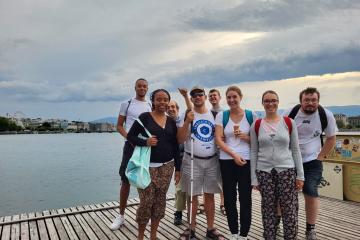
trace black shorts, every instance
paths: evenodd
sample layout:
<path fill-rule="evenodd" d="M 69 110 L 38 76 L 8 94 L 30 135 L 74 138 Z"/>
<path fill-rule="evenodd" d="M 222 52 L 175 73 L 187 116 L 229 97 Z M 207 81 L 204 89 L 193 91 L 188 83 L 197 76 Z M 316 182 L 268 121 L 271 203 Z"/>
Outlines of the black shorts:
<path fill-rule="evenodd" d="M 303 189 L 303 193 L 309 196 L 313 197 L 317 197 L 319 196 L 318 191 L 318 185 L 319 185 L 322 178 L 323 165 L 321 160 L 316 160 L 316 159 L 309 162 L 304 163 L 303 166 L 305 179 Z"/>
<path fill-rule="evenodd" d="M 123 148 L 123 154 L 121 164 L 119 170 L 119 174 L 122 182 L 126 183 L 130 183 L 129 182 L 125 174 L 126 169 L 129 161 L 133 153 L 134 149 L 134 148 L 130 143 L 129 141 L 126 141 Z"/>

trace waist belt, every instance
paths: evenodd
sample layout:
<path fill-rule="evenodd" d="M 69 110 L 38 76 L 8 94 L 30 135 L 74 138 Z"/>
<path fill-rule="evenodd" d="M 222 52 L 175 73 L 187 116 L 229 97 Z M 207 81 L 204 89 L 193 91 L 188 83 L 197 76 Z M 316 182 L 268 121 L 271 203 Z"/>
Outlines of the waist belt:
<path fill-rule="evenodd" d="M 215 155 L 205 157 L 201 157 L 199 156 L 193 155 L 194 158 L 203 159 L 210 159 L 217 155 L 218 154 L 213 154 Z M 191 153 L 187 152 L 184 152 L 187 154 L 191 156 Z"/>

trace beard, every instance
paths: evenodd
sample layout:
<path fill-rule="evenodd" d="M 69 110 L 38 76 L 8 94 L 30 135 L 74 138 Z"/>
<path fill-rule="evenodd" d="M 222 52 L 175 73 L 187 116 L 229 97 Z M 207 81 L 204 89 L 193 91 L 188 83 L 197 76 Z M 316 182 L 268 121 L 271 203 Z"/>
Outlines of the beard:
<path fill-rule="evenodd" d="M 308 107 L 307 109 L 303 109 L 304 113 L 307 114 L 311 114 L 315 113 L 317 109 L 315 108 L 311 108 L 309 109 Z"/>

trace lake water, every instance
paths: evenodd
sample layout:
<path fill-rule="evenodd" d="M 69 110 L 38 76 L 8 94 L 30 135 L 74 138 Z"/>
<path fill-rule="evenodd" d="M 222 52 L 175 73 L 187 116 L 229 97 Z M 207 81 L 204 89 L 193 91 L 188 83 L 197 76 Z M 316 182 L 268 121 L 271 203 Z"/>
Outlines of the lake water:
<path fill-rule="evenodd" d="M 117 133 L 85 133 L 83 134 L 66 134 L 0 135 L 0 216 L 54 209 L 118 200 L 120 179 L 118 172 L 122 154 L 123 138 Z M 137 189 L 131 189 L 130 197 L 137 197 Z M 174 191 L 172 183 L 169 191 Z"/>

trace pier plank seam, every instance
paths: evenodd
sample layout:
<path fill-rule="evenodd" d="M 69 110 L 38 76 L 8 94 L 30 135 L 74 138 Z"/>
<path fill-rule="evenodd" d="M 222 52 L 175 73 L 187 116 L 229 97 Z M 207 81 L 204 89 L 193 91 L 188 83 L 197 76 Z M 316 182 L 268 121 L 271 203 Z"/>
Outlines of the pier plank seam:
<path fill-rule="evenodd" d="M 30 238 L 29 225 L 27 221 L 24 221 L 20 223 L 20 232 L 21 240 L 29 240 Z M 28 218 L 27 214 L 24 213 L 20 215 L 20 219 L 26 219 Z"/>
<path fill-rule="evenodd" d="M 16 224 L 12 224 L 11 227 L 11 240 L 20 240 L 20 224 L 18 223 Z M 12 220 L 17 220 L 21 217 L 18 215 L 14 215 L 12 218 Z"/>
<path fill-rule="evenodd" d="M 119 213 L 119 206 L 113 202 L 108 202 L 104 205 L 113 206 L 115 207 L 106 211 L 105 213 L 110 221 L 112 222 L 117 214 Z M 120 232 L 124 234 L 127 238 L 127 239 L 136 240 L 137 238 L 136 232 L 130 231 L 127 226 L 129 225 L 125 222 L 125 223 L 120 229 L 115 231 L 116 232 Z M 125 213 L 126 215 L 126 212 Z"/>
<path fill-rule="evenodd" d="M 63 210 L 64 212 L 69 214 L 67 217 L 71 224 L 75 232 L 79 239 L 84 240 L 89 240 L 89 237 L 88 239 L 87 235 L 75 217 L 75 215 L 70 214 L 71 212 L 71 210 L 67 208 L 64 208 Z"/>
<path fill-rule="evenodd" d="M 39 219 L 41 220 L 37 220 L 37 223 L 39 235 L 39 239 L 44 240 L 49 240 L 48 231 L 46 227 L 44 219 Z M 38 216 L 42 216 L 42 214 L 38 212 L 35 213 L 36 218 Z"/>
<path fill-rule="evenodd" d="M 89 213 L 89 211 L 85 212 L 82 212 L 81 215 L 85 220 L 88 225 L 90 226 L 94 233 L 97 237 L 99 239 L 108 239 L 106 235 L 105 235 L 101 229 L 96 223 Z M 86 209 L 86 205 L 82 206 L 78 206 L 77 209 L 81 210 L 85 210 Z"/>
<path fill-rule="evenodd" d="M 113 240 L 118 239 L 116 235 L 111 230 L 108 225 L 107 226 L 101 218 L 102 217 L 104 216 L 98 217 L 100 216 L 96 213 L 99 213 L 99 211 L 91 211 L 93 212 L 89 212 L 89 214 L 103 232 L 108 238 Z M 86 205 L 85 208 L 92 209 L 94 210 L 94 206 L 92 205 Z"/>
<path fill-rule="evenodd" d="M 56 230 L 56 228 L 54 224 L 53 219 L 53 218 L 48 216 L 50 216 L 50 211 L 46 210 L 47 211 L 43 211 L 42 214 L 43 216 L 48 217 L 44 219 L 45 221 L 46 227 L 48 231 L 49 237 L 52 240 L 59 240 L 58 234 Z"/>
<path fill-rule="evenodd" d="M 29 233 L 30 233 L 29 235 L 31 240 L 38 240 L 40 239 L 39 236 L 37 222 L 35 220 L 31 220 L 30 222 L 29 220 Z M 30 213 L 27 215 L 31 218 L 34 218 L 35 217 L 35 213 Z"/>
<path fill-rule="evenodd" d="M 79 240 L 79 239 L 69 220 L 66 215 L 62 215 L 60 218 L 61 222 L 62 222 L 66 232 L 70 240 Z M 63 209 L 58 209 L 57 212 L 58 213 L 64 214 L 65 212 L 64 213 Z"/>
<path fill-rule="evenodd" d="M 106 224 L 107 220 L 105 216 L 100 212 L 102 211 L 94 211 L 89 213 L 93 218 L 98 225 L 107 237 L 111 240 L 118 240 L 118 238 L 109 227 L 109 226 L 110 225 Z M 93 205 L 88 205 L 89 208 L 93 210 L 96 210 L 96 207 Z"/>
<path fill-rule="evenodd" d="M 0 227 L 0 240 L 2 235 L 2 230 L 3 226 L 1 224 Z M 5 217 L 0 217 L 0 223 L 4 222 L 3 221 L 3 218 Z"/>
<path fill-rule="evenodd" d="M 68 240 L 70 239 L 62 222 L 59 216 L 52 217 L 57 214 L 57 211 L 55 210 L 51 210 L 48 212 L 52 215 L 51 218 L 52 219 L 57 232 L 60 239 L 63 240 Z"/>
<path fill-rule="evenodd" d="M 82 214 L 75 214 L 74 216 L 83 230 L 86 234 L 89 239 L 92 240 L 98 239 L 97 237 L 85 220 L 81 215 Z M 70 210 L 71 212 L 75 212 L 78 210 L 74 207 L 71 207 Z"/>
<path fill-rule="evenodd" d="M 4 217 L 0 217 L 0 240 L 25 239 L 37 239 L 41 240 L 48 239 L 63 239 L 68 240 L 73 239 L 109 239 L 113 240 L 120 239 L 126 239 L 135 240 L 137 235 L 136 210 L 140 199 L 130 199 L 126 211 L 126 223 L 120 230 L 110 231 L 109 226 L 119 211 L 118 206 L 118 202 L 115 201 L 57 210 L 45 211 L 41 213 L 31 213 Z M 321 197 L 319 220 L 317 225 L 318 235 L 319 239 L 326 240 L 345 240 L 360 239 L 360 203 L 342 201 Z M 183 221 L 184 225 L 176 226 L 173 224 L 174 202 L 173 198 L 167 201 L 165 216 L 160 223 L 158 236 L 160 240 L 169 239 L 176 239 L 179 235 L 187 226 L 187 222 Z M 262 235 L 263 229 L 262 227 L 260 194 L 257 192 L 253 192 L 253 220 L 249 235 L 249 239 L 263 239 Z M 229 234 L 226 217 L 218 211 L 219 201 L 218 195 L 215 199 L 216 208 L 215 225 L 226 237 Z M 303 195 L 299 194 L 299 230 L 298 239 L 304 239 L 305 227 L 305 217 Z M 206 219 L 204 214 L 199 214 L 197 220 L 197 236 L 201 238 L 205 236 L 206 226 Z M 146 227 L 146 237 L 148 240 L 150 227 Z M 186 211 L 184 211 L 184 220 L 186 220 Z M 85 238 L 81 233 L 86 234 Z M 282 239 L 280 235 L 277 239 Z"/>

